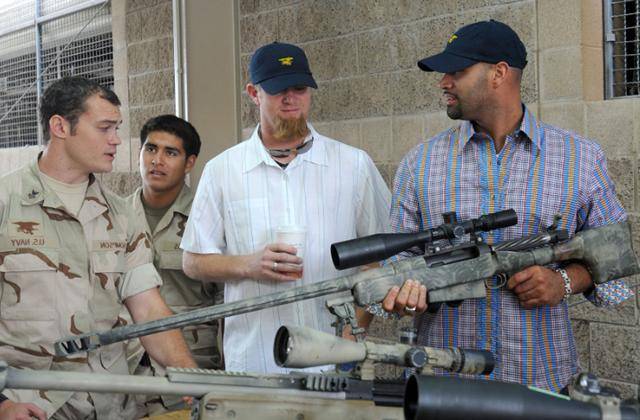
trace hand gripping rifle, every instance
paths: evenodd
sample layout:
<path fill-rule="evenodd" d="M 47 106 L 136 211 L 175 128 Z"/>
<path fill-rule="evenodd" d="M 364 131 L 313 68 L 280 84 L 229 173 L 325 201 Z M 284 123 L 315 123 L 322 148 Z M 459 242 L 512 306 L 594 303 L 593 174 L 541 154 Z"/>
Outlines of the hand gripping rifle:
<path fill-rule="evenodd" d="M 495 245 L 486 245 L 478 236 L 474 242 L 457 245 L 448 250 L 437 250 L 431 254 L 390 263 L 383 267 L 249 299 L 231 302 L 176 315 L 142 324 L 134 324 L 103 332 L 98 332 L 69 337 L 56 342 L 56 354 L 63 356 L 95 349 L 101 346 L 167 330 L 193 325 L 302 300 L 350 291 L 352 296 L 330 300 L 327 304 L 333 312 L 355 326 L 352 303 L 363 306 L 381 302 L 391 287 L 402 284 L 408 279 L 414 279 L 425 285 L 429 291 L 429 303 L 444 302 L 486 296 L 485 280 L 497 275 L 510 275 L 532 265 L 544 265 L 556 262 L 579 260 L 591 271 L 593 281 L 597 284 L 631 275 L 640 272 L 631 243 L 631 232 L 627 222 L 582 231 L 569 240 L 561 241 L 568 236 L 564 232 L 553 229 L 541 234 Z"/>

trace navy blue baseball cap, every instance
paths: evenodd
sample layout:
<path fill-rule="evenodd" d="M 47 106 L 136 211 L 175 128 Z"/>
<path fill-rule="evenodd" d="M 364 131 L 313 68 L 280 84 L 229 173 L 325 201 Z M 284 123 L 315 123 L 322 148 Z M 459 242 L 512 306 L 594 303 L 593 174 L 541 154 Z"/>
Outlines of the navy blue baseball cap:
<path fill-rule="evenodd" d="M 295 45 L 284 43 L 275 42 L 263 46 L 256 50 L 251 59 L 249 71 L 252 84 L 258 84 L 268 93 L 273 95 L 283 91 L 290 87 L 297 86 L 305 86 L 318 88 L 310 70 L 307 58 L 303 50 Z"/>
<path fill-rule="evenodd" d="M 442 73 L 453 73 L 464 69 L 479 62 L 490 63 L 494 64 L 503 61 L 516 68 L 523 69 L 527 64 L 525 47 L 515 31 L 504 23 L 494 20 L 478 22 L 462 27 L 449 38 L 443 52 L 423 59 L 418 62 L 419 69 L 430 72 L 434 71 Z"/>

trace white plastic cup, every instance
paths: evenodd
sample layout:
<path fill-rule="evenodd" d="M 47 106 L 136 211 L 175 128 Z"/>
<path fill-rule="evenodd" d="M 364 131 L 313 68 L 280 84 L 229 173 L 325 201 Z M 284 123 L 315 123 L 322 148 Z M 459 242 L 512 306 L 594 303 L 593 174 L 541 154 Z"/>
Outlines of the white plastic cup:
<path fill-rule="evenodd" d="M 306 228 L 299 226 L 282 226 L 275 229 L 275 242 L 290 245 L 296 248 L 298 257 L 303 258 L 305 246 L 306 234 Z M 296 278 L 302 278 L 302 271 L 283 271 L 283 274 L 289 275 Z M 286 268 L 286 265 L 282 266 Z"/>
<path fill-rule="evenodd" d="M 303 258 L 304 254 L 305 243 L 306 237 L 306 228 L 299 226 L 282 226 L 275 229 L 275 242 L 290 245 L 296 248 L 298 257 Z"/>

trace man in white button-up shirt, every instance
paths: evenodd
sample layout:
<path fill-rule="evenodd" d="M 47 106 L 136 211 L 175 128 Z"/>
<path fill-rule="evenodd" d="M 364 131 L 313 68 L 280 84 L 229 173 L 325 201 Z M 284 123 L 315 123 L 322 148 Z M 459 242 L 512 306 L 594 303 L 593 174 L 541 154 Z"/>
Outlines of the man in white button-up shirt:
<path fill-rule="evenodd" d="M 330 256 L 330 243 L 387 231 L 390 192 L 369 156 L 363 151 L 328 138 L 316 132 L 307 121 L 311 100 L 311 88 L 317 88 L 303 50 L 293 45 L 273 42 L 254 52 L 250 65 L 251 82 L 245 89 L 260 111 L 260 122 L 249 139 L 227 150 L 208 162 L 198 188 L 181 246 L 184 250 L 183 269 L 191 277 L 206 281 L 225 282 L 225 302 L 251 298 L 344 275 L 333 268 Z M 282 325 L 303 325 L 332 333 L 333 316 L 324 308 L 324 299 L 318 298 L 228 318 L 225 322 L 224 345 L 226 369 L 231 371 L 282 372 L 273 361 L 273 342 L 276 331 Z M 275 241 L 275 229 L 281 226 L 302 226 L 307 232 L 303 251 Z"/>

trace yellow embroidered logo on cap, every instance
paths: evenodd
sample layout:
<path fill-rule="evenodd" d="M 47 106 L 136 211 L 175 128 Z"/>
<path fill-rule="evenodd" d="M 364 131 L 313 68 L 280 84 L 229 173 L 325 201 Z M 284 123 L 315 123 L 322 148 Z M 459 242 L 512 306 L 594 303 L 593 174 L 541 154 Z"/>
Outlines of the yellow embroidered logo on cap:
<path fill-rule="evenodd" d="M 449 38 L 448 42 L 449 44 L 453 42 L 454 40 L 458 38 L 458 36 L 454 34 Z"/>
<path fill-rule="evenodd" d="M 283 57 L 278 59 L 278 60 L 282 65 L 291 66 L 293 61 L 293 57 L 289 57 L 291 56 L 287 57 Z"/>

